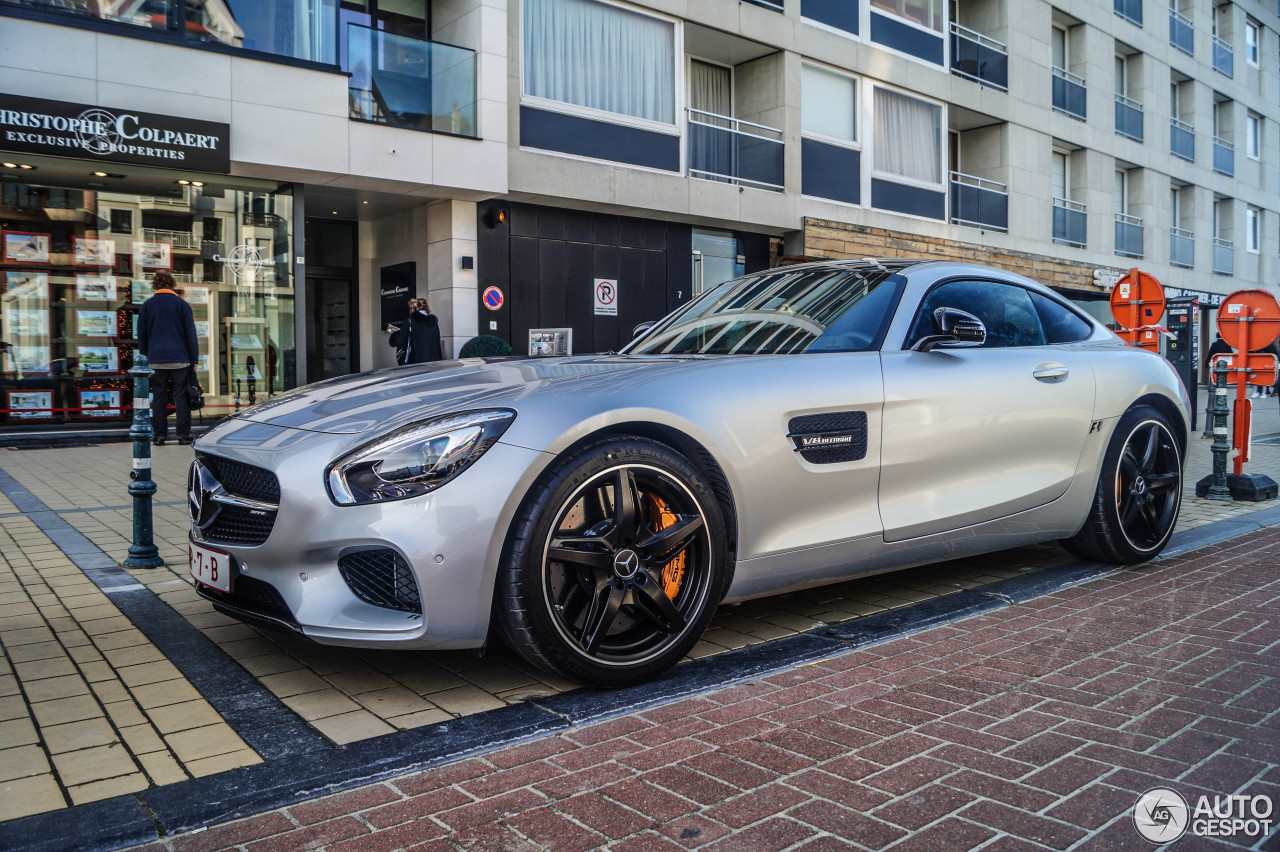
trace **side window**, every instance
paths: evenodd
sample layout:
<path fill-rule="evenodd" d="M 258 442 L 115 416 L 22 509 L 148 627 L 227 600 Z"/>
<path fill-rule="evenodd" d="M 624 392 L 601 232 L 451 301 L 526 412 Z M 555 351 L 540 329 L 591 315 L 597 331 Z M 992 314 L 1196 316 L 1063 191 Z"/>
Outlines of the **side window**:
<path fill-rule="evenodd" d="M 1059 344 L 1075 342 L 1086 339 L 1092 334 L 1093 328 L 1088 322 L 1061 304 L 1041 294 L 1032 292 L 1031 297 L 1039 316 L 1048 344 Z"/>
<path fill-rule="evenodd" d="M 1027 290 L 1017 286 L 990 281 L 951 281 L 934 289 L 926 296 L 919 309 L 907 342 L 908 348 L 923 337 L 936 333 L 934 310 L 942 306 L 966 311 L 978 317 L 986 325 L 987 335 L 983 348 L 998 348 L 1045 345 L 1046 341 L 1040 318 Z"/>

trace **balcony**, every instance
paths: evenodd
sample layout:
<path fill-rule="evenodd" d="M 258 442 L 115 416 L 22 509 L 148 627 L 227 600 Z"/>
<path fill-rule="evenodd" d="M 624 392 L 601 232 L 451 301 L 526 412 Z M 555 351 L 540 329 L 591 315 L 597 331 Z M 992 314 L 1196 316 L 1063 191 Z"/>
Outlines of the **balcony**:
<path fill-rule="evenodd" d="M 1212 272 L 1216 274 L 1229 275 L 1234 275 L 1234 249 L 1232 241 L 1215 238 L 1213 242 Z"/>
<path fill-rule="evenodd" d="M 1188 161 L 1194 162 L 1195 155 L 1194 150 L 1195 146 L 1194 127 L 1174 117 L 1171 121 L 1170 140 L 1170 149 L 1172 154 Z"/>
<path fill-rule="evenodd" d="M 273 228 L 281 226 L 284 223 L 280 216 L 274 213 L 266 212 L 246 211 L 242 216 L 242 221 L 244 226 L 252 227 Z"/>
<path fill-rule="evenodd" d="M 1008 90 L 1008 58 L 1005 44 L 952 22 L 951 27 L 951 69 L 952 73 L 1001 90 Z"/>
<path fill-rule="evenodd" d="M 1175 10 L 1170 10 L 1170 33 L 1169 37 L 1171 45 L 1189 55 L 1194 55 L 1194 30 L 1191 20 Z"/>
<path fill-rule="evenodd" d="M 1194 238 L 1193 232 L 1173 227 L 1170 230 L 1170 264 L 1176 266 L 1187 268 L 1194 268 Z"/>
<path fill-rule="evenodd" d="M 1052 105 L 1054 109 L 1075 118 L 1082 120 L 1086 119 L 1086 92 L 1084 79 L 1065 70 L 1055 67 L 1053 71 L 1052 88 Z"/>
<path fill-rule="evenodd" d="M 1142 0 L 1114 0 L 1114 12 L 1121 17 L 1141 27 L 1143 24 Z"/>
<path fill-rule="evenodd" d="M 1005 184 L 958 172 L 950 172 L 950 221 L 954 224 L 971 227 L 1001 231 L 1008 231 L 1008 197 Z"/>
<path fill-rule="evenodd" d="M 1083 248 L 1086 244 L 1087 217 L 1085 204 L 1054 196 L 1053 201 L 1052 218 L 1053 242 Z"/>
<path fill-rule="evenodd" d="M 778 129 L 691 108 L 688 112 L 688 142 L 687 159 L 689 176 L 709 180 L 776 191 L 783 191 L 784 153 L 783 132 Z"/>
<path fill-rule="evenodd" d="M 1234 148 L 1232 143 L 1215 135 L 1213 139 L 1213 170 L 1222 174 L 1230 176 L 1234 176 Z"/>
<path fill-rule="evenodd" d="M 149 228 L 142 229 L 143 240 L 158 242 L 169 242 L 174 249 L 199 250 L 201 241 L 197 235 L 191 232 Z"/>
<path fill-rule="evenodd" d="M 1213 69 L 1233 78 L 1233 51 L 1229 43 L 1215 35 L 1213 39 Z"/>
<path fill-rule="evenodd" d="M 175 282 L 179 284 L 194 284 L 196 280 L 194 275 L 190 273 L 172 273 Z"/>
<path fill-rule="evenodd" d="M 1115 254 L 1122 256 L 1134 258 L 1141 258 L 1144 253 L 1144 227 L 1142 218 L 1120 213 L 1115 213 Z"/>
<path fill-rule="evenodd" d="M 1115 97 L 1115 129 L 1117 134 L 1139 141 L 1143 141 L 1143 111 L 1142 104 L 1121 94 L 1117 93 Z"/>
<path fill-rule="evenodd" d="M 348 24 L 348 47 L 345 71 L 349 72 L 349 114 L 352 119 L 411 129 L 448 133 L 478 138 L 476 115 L 476 54 L 472 50 L 395 34 L 355 24 Z"/>

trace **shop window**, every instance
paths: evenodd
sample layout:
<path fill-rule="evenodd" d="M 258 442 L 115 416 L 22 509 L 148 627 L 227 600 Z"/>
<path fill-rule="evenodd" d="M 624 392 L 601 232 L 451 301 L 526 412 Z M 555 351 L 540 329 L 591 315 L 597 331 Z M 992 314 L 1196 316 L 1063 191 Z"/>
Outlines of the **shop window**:
<path fill-rule="evenodd" d="M 2 201 L 16 212 L 6 217 L 0 237 L 0 341 L 0 429 L 82 423 L 126 425 L 131 416 L 132 380 L 126 372 L 134 364 L 137 312 L 153 291 L 153 274 L 169 270 L 194 314 L 200 355 L 196 370 L 209 402 L 206 412 L 216 417 L 294 386 L 295 372 L 290 196 L 279 193 L 255 193 L 265 213 L 251 216 L 250 193 L 227 187 L 207 196 L 191 194 L 181 207 L 172 197 L 156 198 L 144 186 L 131 194 L 123 181 L 110 192 L 6 183 Z M 228 242 L 211 249 L 201 238 L 212 233 Z M 166 212 L 154 212 L 160 202 Z"/>

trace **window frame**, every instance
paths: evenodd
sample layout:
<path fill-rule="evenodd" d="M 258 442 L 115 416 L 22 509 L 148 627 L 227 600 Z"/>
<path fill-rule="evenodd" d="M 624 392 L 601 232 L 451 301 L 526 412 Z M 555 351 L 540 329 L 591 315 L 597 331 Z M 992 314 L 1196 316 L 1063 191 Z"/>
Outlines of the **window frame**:
<path fill-rule="evenodd" d="M 862 83 L 863 78 L 851 72 L 803 57 L 801 61 L 801 137 L 852 150 L 862 151 L 865 129 L 862 125 L 864 118 Z M 855 137 L 852 141 L 805 129 L 803 121 L 803 112 L 805 100 L 804 89 L 804 66 L 809 66 L 824 72 L 848 78 L 853 85 L 854 107 L 854 129 Z"/>
<path fill-rule="evenodd" d="M 1251 18 L 1246 18 L 1245 25 L 1245 58 L 1248 65 L 1255 68 L 1260 67 L 1260 61 L 1262 34 L 1262 28 L 1260 24 Z"/>
<path fill-rule="evenodd" d="M 527 22 L 525 12 L 528 0 L 521 0 L 519 7 L 518 28 L 518 63 L 520 87 L 519 104 L 558 113 L 685 138 L 687 134 L 687 104 L 685 67 L 688 60 L 684 50 L 683 19 L 670 16 L 615 0 L 588 0 L 595 3 L 652 18 L 672 25 L 673 53 L 673 123 L 667 123 L 580 105 L 529 94 L 526 90 L 525 58 L 526 44 L 525 39 Z M 617 163 L 572 155 L 561 155 L 577 160 Z M 683 144 L 681 150 L 681 174 L 685 169 Z"/>
<path fill-rule="evenodd" d="M 948 119 L 947 104 L 904 88 L 876 80 L 868 80 L 870 108 L 864 110 L 865 128 L 869 160 L 864 171 L 870 179 L 878 178 L 903 185 L 935 191 L 947 192 L 949 180 L 947 133 L 948 129 Z M 880 170 L 875 165 L 876 146 L 881 142 L 875 134 L 875 89 L 883 89 L 898 95 L 928 104 L 939 109 L 939 126 L 937 144 L 938 163 L 940 180 L 936 183 Z"/>
<path fill-rule="evenodd" d="M 1262 116 L 1251 111 L 1246 111 L 1246 127 L 1246 155 L 1250 160 L 1260 161 L 1262 138 Z"/>
<path fill-rule="evenodd" d="M 1262 209 L 1247 204 L 1245 222 L 1245 248 L 1248 253 L 1259 254 L 1260 250 Z"/>

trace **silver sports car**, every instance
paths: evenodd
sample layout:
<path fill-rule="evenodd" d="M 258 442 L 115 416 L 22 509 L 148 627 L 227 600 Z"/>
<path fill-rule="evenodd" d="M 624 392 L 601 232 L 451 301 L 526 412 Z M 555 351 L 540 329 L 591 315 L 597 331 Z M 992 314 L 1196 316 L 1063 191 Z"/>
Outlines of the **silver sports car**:
<path fill-rule="evenodd" d="M 1149 560 L 1167 544 L 1178 514 L 1188 425 L 1186 391 L 1166 360 L 1130 346 L 1047 288 L 1008 272 L 956 263 L 866 260 L 774 268 L 720 285 L 645 330 L 621 353 L 557 358 L 454 361 L 361 373 L 300 388 L 223 421 L 198 440 L 190 477 L 191 569 L 202 594 L 228 615 L 285 628 L 324 644 L 383 648 L 454 649 L 482 646 L 492 630 L 532 663 L 581 682 L 615 686 L 639 681 L 679 661 L 704 631 L 717 605 L 934 561 L 1051 540 L 1086 558 L 1127 564 Z"/>

